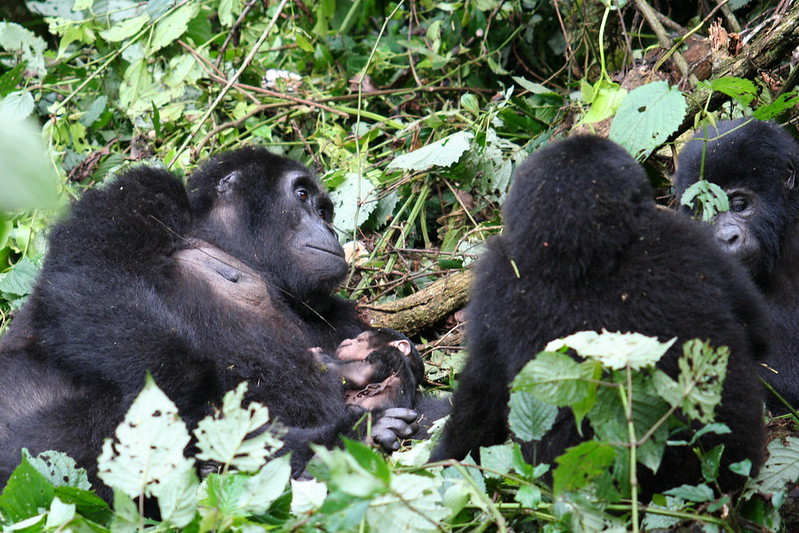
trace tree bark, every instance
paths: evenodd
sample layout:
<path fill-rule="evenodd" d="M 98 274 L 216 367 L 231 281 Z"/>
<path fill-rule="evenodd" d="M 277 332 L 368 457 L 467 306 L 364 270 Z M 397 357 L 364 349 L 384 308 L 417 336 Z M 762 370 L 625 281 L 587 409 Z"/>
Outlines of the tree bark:
<path fill-rule="evenodd" d="M 432 326 L 449 315 L 463 307 L 468 299 L 469 290 L 474 274 L 469 270 L 464 270 L 438 280 L 427 287 L 407 297 L 381 304 L 371 305 L 362 305 L 358 307 L 359 311 L 369 324 L 378 327 L 389 327 L 409 335 L 413 335 L 428 327 Z"/>
<path fill-rule="evenodd" d="M 799 2 L 795 2 L 779 23 L 756 37 L 747 45 L 743 49 L 742 53 L 735 57 L 725 60 L 714 72 L 712 78 L 735 77 L 751 79 L 755 77 L 759 71 L 771 68 L 788 58 L 793 50 L 799 45 Z M 717 108 L 730 97 L 717 91 L 710 97 L 711 91 L 705 88 L 698 88 L 688 97 L 688 108 L 683 123 L 673 137 L 694 127 L 694 117 L 703 110 L 709 96 L 710 102 L 707 109 L 712 110 Z"/>

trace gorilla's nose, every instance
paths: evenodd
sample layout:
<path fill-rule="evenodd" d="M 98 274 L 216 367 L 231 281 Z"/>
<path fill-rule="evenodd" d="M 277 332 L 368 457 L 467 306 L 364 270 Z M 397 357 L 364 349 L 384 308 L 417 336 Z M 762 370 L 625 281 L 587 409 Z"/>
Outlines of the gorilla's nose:
<path fill-rule="evenodd" d="M 736 228 L 728 226 L 724 226 L 716 229 L 716 238 L 725 250 L 729 252 L 735 252 L 741 248 L 743 240 L 742 237 L 741 232 Z"/>

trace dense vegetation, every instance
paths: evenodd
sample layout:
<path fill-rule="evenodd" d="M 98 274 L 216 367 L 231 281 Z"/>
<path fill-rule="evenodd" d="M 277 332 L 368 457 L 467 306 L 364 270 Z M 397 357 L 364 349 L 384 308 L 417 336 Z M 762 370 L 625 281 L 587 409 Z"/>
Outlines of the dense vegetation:
<path fill-rule="evenodd" d="M 245 143 L 265 144 L 316 169 L 336 202 L 336 225 L 352 254 L 352 270 L 342 294 L 363 304 L 380 305 L 418 292 L 440 278 L 459 275 L 477 256 L 484 240 L 502 230 L 499 212 L 517 164 L 544 142 L 575 129 L 605 133 L 645 163 L 666 205 L 671 201 L 667 177 L 680 136 L 700 121 L 742 113 L 787 119 L 799 99 L 786 53 L 752 74 L 724 68 L 783 22 L 799 16 L 799 8 L 739 0 L 702 12 L 691 2 L 659 2 L 660 18 L 646 2 L 499 0 L 455 2 L 354 0 L 293 1 L 223 0 L 18 0 L 8 3 L 0 31 L 0 333 L 28 294 L 45 250 L 46 229 L 70 200 L 132 162 L 158 163 L 185 174 L 209 154 Z M 704 450 L 704 484 L 674 488 L 647 507 L 636 503 L 630 465 L 656 465 L 667 443 L 663 432 L 678 410 L 710 431 L 725 431 L 707 415 L 718 401 L 718 388 L 702 388 L 704 374 L 722 372 L 726 355 L 695 343 L 685 345 L 685 367 L 678 394 L 666 393 L 652 364 L 661 348 L 647 339 L 611 337 L 611 357 L 577 364 L 554 349 L 516 379 L 511 424 L 520 438 L 541 438 L 556 406 L 570 406 L 596 426 L 613 428 L 548 466 L 528 466 L 512 444 L 485 449 L 480 466 L 423 465 L 430 443 L 415 444 L 387 459 L 359 442 L 348 442 L 345 450 L 319 451 L 315 481 L 290 481 L 286 460 L 267 455 L 281 444 L 271 433 L 245 442 L 245 435 L 269 416 L 260 406 L 239 409 L 243 389 L 229 393 L 222 415 L 203 422 L 198 458 L 224 464 L 223 471 L 198 482 L 191 459 L 180 459 L 189 434 L 177 417 L 150 417 L 151 412 L 175 413 L 175 408 L 151 382 L 129 415 L 147 422 L 121 438 L 125 449 L 101 456 L 106 483 L 116 488 L 113 511 L 89 491 L 85 476 L 60 454 L 26 458 L 0 497 L 0 524 L 19 530 L 119 530 L 184 528 L 192 531 L 269 529 L 343 531 L 496 529 L 566 531 L 653 529 L 696 520 L 704 530 L 777 529 L 792 521 L 791 483 L 799 479 L 799 442 L 789 436 L 795 420 L 775 420 L 770 463 L 736 501 L 713 491 L 722 450 Z M 449 389 L 464 354 L 457 313 L 420 328 L 430 388 Z M 143 520 L 135 499 L 141 494 L 158 498 L 162 522 Z M 148 459 L 170 467 L 154 472 L 137 463 L 150 448 Z M 633 369 L 641 369 L 634 383 L 625 376 Z M 602 388 L 584 376 L 601 376 Z M 597 402 L 615 405 L 617 409 L 598 409 Z"/>

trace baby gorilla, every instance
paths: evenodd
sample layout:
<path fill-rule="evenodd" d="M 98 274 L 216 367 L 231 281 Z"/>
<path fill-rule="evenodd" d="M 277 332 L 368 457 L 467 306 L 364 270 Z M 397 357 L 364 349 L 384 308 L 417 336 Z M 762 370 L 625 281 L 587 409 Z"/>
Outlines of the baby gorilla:
<path fill-rule="evenodd" d="M 417 386 L 424 378 L 424 364 L 418 351 L 412 342 L 403 334 L 388 328 L 375 328 L 364 332 L 353 338 L 342 341 L 336 350 L 334 356 L 324 353 L 321 348 L 311 348 L 323 371 L 331 371 L 339 376 L 343 391 L 343 395 L 346 403 L 360 406 L 371 411 L 396 407 L 414 408 Z"/>

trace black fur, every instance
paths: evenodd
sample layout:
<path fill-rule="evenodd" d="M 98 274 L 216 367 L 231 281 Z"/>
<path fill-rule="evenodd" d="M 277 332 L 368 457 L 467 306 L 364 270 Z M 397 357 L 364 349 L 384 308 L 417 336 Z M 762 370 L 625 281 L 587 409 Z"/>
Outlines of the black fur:
<path fill-rule="evenodd" d="M 488 251 L 477 263 L 477 277 L 467 309 L 467 335 L 469 355 L 455 394 L 452 416 L 432 459 L 461 458 L 480 447 L 502 443 L 508 438 L 507 416 L 510 382 L 522 367 L 551 340 L 583 330 L 637 332 L 665 341 L 675 336 L 679 339 L 658 366 L 674 377 L 683 342 L 696 338 L 731 347 L 729 368 L 716 418 L 730 426 L 732 434 L 703 441 L 707 445 L 725 442 L 724 465 L 749 458 L 757 471 L 763 447 L 762 392 L 756 374 L 757 358 L 765 351 L 768 327 L 760 299 L 745 272 L 717 251 L 708 228 L 656 207 L 648 181 L 640 165 L 621 148 L 608 140 L 590 136 L 577 136 L 540 150 L 519 168 L 504 211 L 505 233 L 491 242 Z M 668 454 L 654 480 L 640 473 L 645 493 L 700 479 L 692 452 L 682 447 Z M 561 416 L 553 429 L 535 446 L 536 459 L 549 463 L 566 448 L 582 440 L 571 416 Z M 737 486 L 744 480 L 723 467 L 721 481 L 725 488 Z M 533 457 L 533 445 L 523 446 L 528 457 Z"/>
<path fill-rule="evenodd" d="M 760 372 L 790 404 L 799 408 L 799 357 L 796 350 L 799 345 L 799 187 L 796 182 L 796 172 L 799 167 L 799 145 L 790 135 L 775 124 L 748 119 L 719 122 L 717 128 L 709 127 L 703 177 L 720 186 L 728 193 L 731 203 L 730 211 L 719 214 L 713 222 L 718 244 L 729 254 L 746 266 L 764 295 L 775 328 L 772 348 Z M 699 129 L 684 148 L 679 157 L 675 181 L 678 197 L 699 178 L 705 132 Z M 772 395 L 767 395 L 768 407 L 777 412 L 785 412 L 785 407 Z"/>
<path fill-rule="evenodd" d="M 192 426 L 220 402 L 222 395 L 243 380 L 249 381 L 248 399 L 267 404 L 272 419 L 288 427 L 286 449 L 291 450 L 294 473 L 300 472 L 311 454 L 308 442 L 335 446 L 340 434 L 355 436 L 352 428 L 364 410 L 345 405 L 336 376 L 321 372 L 308 349 L 314 345 L 333 351 L 341 341 L 367 329 L 357 318 L 352 304 L 330 294 L 347 272 L 342 251 L 331 228 L 332 204 L 306 167 L 258 148 L 244 148 L 211 159 L 192 175 L 186 188 L 168 171 L 142 166 L 125 172 L 103 188 L 87 191 L 72 208 L 72 213 L 52 230 L 48 254 L 34 292 L 0 345 L 0 483 L 4 483 L 20 459 L 20 448 L 27 447 L 34 454 L 50 449 L 67 452 L 94 477 L 102 440 L 110 435 L 141 388 L 147 371 L 178 406 L 183 419 Z"/>

